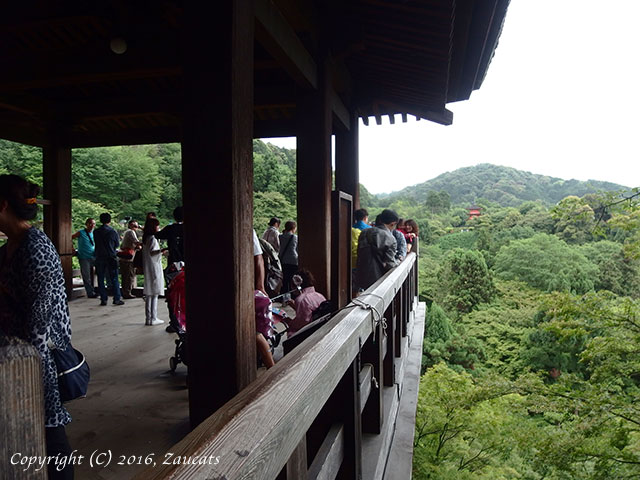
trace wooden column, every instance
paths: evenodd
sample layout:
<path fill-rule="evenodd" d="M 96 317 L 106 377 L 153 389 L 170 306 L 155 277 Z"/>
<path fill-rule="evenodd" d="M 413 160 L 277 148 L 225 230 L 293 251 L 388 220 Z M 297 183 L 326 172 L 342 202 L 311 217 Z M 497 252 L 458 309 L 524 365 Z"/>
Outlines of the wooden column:
<path fill-rule="evenodd" d="M 52 203 L 44 206 L 44 231 L 51 240 L 59 253 L 63 270 L 68 298 L 71 298 L 72 288 L 72 251 L 71 192 L 71 148 L 51 144 L 50 146 L 43 148 L 43 196 Z"/>
<path fill-rule="evenodd" d="M 351 271 L 352 267 L 351 262 L 351 235 L 352 213 L 353 209 L 351 195 L 340 191 L 334 191 L 332 197 L 332 253 L 331 298 L 335 310 L 343 307 L 351 301 L 352 285 Z"/>
<path fill-rule="evenodd" d="M 201 2 L 193 0 L 184 4 L 184 82 L 185 102 L 182 149 L 183 159 L 183 202 L 185 214 L 186 305 L 189 317 L 188 342 L 189 392 L 191 425 L 195 427 L 252 381 L 256 374 L 256 336 L 253 299 L 254 277 L 252 236 L 253 190 L 252 134 L 253 114 L 253 52 L 254 6 L 252 0 L 222 0 L 215 2 Z"/>
<path fill-rule="evenodd" d="M 331 191 L 332 177 L 331 152 L 332 114 L 327 62 L 319 62 L 319 85 L 317 90 L 302 93 L 298 98 L 297 108 L 298 116 L 297 157 L 297 204 L 300 265 L 312 272 L 316 280 L 316 290 L 329 297 L 331 268 Z"/>
<path fill-rule="evenodd" d="M 359 196 L 359 129 L 358 116 L 355 112 L 351 112 L 350 130 L 336 132 L 335 155 L 336 153 L 335 166 L 335 178 L 336 190 L 346 192 L 352 196 L 354 209 L 360 209 Z"/>
<path fill-rule="evenodd" d="M 45 441 L 43 392 L 40 355 L 33 346 L 17 338 L 0 336 L 0 439 L 0 471 L 3 477 L 17 480 L 28 479 L 47 479 L 46 468 L 38 469 L 34 467 L 26 469 L 24 465 L 10 463 L 12 458 L 17 453 L 22 457 L 45 457 Z"/>

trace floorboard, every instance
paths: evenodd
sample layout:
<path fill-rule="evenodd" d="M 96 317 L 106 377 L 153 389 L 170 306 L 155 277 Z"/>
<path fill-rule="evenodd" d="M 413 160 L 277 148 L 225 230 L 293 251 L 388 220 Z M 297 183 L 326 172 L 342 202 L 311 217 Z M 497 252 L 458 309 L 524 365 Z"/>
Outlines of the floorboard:
<path fill-rule="evenodd" d="M 85 480 L 102 479 L 129 479 L 144 466 L 144 458 L 153 453 L 155 461 L 162 462 L 163 455 L 188 432 L 188 395 L 186 387 L 186 368 L 182 363 L 172 375 L 169 368 L 169 359 L 174 353 L 176 335 L 165 332 L 164 326 L 144 326 L 144 303 L 142 299 L 127 300 L 125 306 L 99 306 L 99 300 L 80 298 L 69 303 L 73 333 L 72 340 L 75 347 L 84 353 L 91 367 L 91 382 L 87 397 L 67 404 L 73 420 L 67 429 L 71 446 L 86 458 L 76 468 L 76 478 Z M 105 466 L 90 465 L 88 459 L 93 452 L 111 453 L 111 462 Z M 120 455 L 129 460 L 133 457 L 142 457 L 142 465 L 119 465 Z M 168 319 L 166 304 L 158 302 L 159 318 Z"/>

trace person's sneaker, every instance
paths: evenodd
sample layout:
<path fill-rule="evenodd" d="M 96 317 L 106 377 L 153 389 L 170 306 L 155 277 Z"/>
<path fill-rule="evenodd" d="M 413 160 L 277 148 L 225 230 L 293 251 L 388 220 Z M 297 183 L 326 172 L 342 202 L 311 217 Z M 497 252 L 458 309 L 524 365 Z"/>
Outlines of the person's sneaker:
<path fill-rule="evenodd" d="M 120 300 L 116 301 L 113 301 L 113 305 L 119 306 L 120 305 L 124 305 L 125 303 L 124 301 Z"/>
<path fill-rule="evenodd" d="M 159 319 L 155 319 L 151 321 L 150 325 L 155 326 L 155 325 L 159 325 L 164 323 L 164 321 Z"/>
<path fill-rule="evenodd" d="M 170 324 L 166 327 L 165 331 L 169 333 L 176 333 L 177 331 L 174 326 Z"/>
<path fill-rule="evenodd" d="M 94 299 L 99 297 L 99 295 L 95 293 L 87 296 L 89 297 L 87 298 Z"/>
<path fill-rule="evenodd" d="M 125 299 L 132 299 L 137 298 L 132 295 L 123 295 L 122 298 Z"/>
<path fill-rule="evenodd" d="M 106 306 L 107 304 L 107 302 L 105 301 L 101 301 L 100 304 L 100 306 Z"/>

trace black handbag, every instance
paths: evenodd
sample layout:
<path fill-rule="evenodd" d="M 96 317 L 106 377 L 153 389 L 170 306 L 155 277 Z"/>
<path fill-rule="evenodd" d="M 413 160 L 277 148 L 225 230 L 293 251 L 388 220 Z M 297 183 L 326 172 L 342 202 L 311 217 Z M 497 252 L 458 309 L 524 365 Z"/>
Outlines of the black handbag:
<path fill-rule="evenodd" d="M 85 397 L 86 395 L 90 378 L 90 369 L 83 354 L 79 351 L 73 348 L 70 341 L 65 349 L 52 349 L 51 352 L 57 368 L 58 374 L 58 386 L 62 402 L 67 402 L 79 398 Z"/>

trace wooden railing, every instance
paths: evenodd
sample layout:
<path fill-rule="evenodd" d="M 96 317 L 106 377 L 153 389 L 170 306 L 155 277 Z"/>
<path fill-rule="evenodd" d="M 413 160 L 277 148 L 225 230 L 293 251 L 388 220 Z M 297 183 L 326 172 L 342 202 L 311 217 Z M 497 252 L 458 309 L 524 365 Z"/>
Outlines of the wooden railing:
<path fill-rule="evenodd" d="M 362 432 L 379 433 L 386 419 L 383 404 L 383 385 L 394 385 L 396 373 L 396 359 L 406 355 L 407 326 L 417 304 L 417 268 L 416 255 L 412 253 L 398 266 L 337 314 L 324 326 L 190 433 L 170 450 L 169 462 L 176 461 L 180 464 L 160 465 L 165 456 L 155 459 L 156 463 L 138 474 L 137 479 L 187 478 L 192 479 L 301 479 L 362 478 Z"/>

